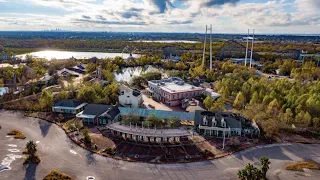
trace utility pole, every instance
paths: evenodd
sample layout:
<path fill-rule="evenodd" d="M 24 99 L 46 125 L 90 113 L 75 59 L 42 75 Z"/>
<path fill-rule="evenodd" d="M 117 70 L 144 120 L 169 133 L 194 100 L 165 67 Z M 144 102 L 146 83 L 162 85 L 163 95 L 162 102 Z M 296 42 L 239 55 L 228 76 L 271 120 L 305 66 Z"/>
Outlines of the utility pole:
<path fill-rule="evenodd" d="M 210 26 L 210 71 L 212 71 L 212 23 Z"/>
<path fill-rule="evenodd" d="M 248 28 L 247 42 L 246 49 L 245 62 L 245 66 L 247 66 L 248 50 L 249 42 L 249 35 L 250 31 Z"/>
<path fill-rule="evenodd" d="M 252 61 L 253 55 L 254 41 L 254 37 L 255 29 L 253 29 L 253 33 L 252 42 L 251 52 L 250 63 L 250 68 L 252 68 Z"/>
<path fill-rule="evenodd" d="M 225 143 L 225 130 L 223 130 L 223 148 L 222 148 L 224 151 Z"/>
<path fill-rule="evenodd" d="M 202 64 L 203 66 L 205 62 L 205 58 L 206 44 L 207 30 L 208 30 L 207 26 L 206 24 L 206 29 L 204 43 L 203 55 Z"/>

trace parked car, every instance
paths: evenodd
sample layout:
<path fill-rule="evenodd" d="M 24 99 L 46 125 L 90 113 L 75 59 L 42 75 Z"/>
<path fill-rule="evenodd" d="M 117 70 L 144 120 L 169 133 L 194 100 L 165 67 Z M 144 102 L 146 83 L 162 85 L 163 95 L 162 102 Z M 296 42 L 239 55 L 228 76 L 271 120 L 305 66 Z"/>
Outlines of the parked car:
<path fill-rule="evenodd" d="M 154 106 L 150 104 L 148 104 L 148 108 L 149 107 L 153 109 L 155 109 L 155 106 Z"/>

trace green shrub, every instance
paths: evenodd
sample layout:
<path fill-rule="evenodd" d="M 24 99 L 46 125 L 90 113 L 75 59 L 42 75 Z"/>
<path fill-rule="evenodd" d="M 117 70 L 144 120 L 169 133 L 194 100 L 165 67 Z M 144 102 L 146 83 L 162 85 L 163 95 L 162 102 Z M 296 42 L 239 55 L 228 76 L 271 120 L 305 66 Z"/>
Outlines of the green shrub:
<path fill-rule="evenodd" d="M 319 166 L 314 162 L 298 162 L 294 163 L 291 163 L 286 165 L 285 168 L 286 170 L 299 171 L 305 171 L 302 169 L 306 168 L 304 169 L 315 169 L 319 170 Z"/>
<path fill-rule="evenodd" d="M 12 130 L 7 133 L 7 135 L 13 135 L 15 139 L 25 139 L 26 138 L 24 134 L 22 134 L 19 130 L 15 129 Z"/>
<path fill-rule="evenodd" d="M 115 155 L 116 153 L 116 148 L 106 148 L 103 152 L 110 155 Z"/>
<path fill-rule="evenodd" d="M 44 180 L 74 180 L 74 179 L 67 175 L 58 171 L 54 170 L 53 170 L 42 179 Z"/>
<path fill-rule="evenodd" d="M 38 155 L 28 155 L 24 160 L 23 164 L 26 164 L 31 163 L 36 164 L 40 163 L 41 160 L 40 159 Z"/>

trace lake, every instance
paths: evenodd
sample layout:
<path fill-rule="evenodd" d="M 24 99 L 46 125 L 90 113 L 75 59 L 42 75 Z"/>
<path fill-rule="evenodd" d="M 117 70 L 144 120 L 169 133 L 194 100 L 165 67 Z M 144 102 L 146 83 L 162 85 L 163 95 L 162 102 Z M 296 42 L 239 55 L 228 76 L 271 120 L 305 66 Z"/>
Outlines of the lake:
<path fill-rule="evenodd" d="M 63 51 L 58 51 L 44 50 L 46 51 L 41 51 L 24 54 L 18 55 L 16 56 L 22 59 L 25 59 L 25 56 L 28 54 L 38 58 L 43 58 L 48 60 L 55 59 L 68 59 L 73 57 L 77 59 L 81 59 L 85 58 L 85 59 L 89 58 L 96 57 L 99 59 L 108 58 L 114 58 L 117 56 L 127 59 L 130 55 L 131 54 L 125 53 L 115 53 L 95 52 L 83 52 Z M 138 54 L 132 54 L 133 58 L 137 58 L 141 56 Z"/>
<path fill-rule="evenodd" d="M 162 68 L 152 67 L 154 66 L 148 65 L 148 66 L 130 67 L 121 69 L 120 72 L 116 72 L 115 74 L 115 78 L 117 82 L 121 81 L 130 82 L 131 79 L 135 76 L 140 76 L 142 74 L 150 72 L 161 72 L 165 78 L 167 76 Z"/>

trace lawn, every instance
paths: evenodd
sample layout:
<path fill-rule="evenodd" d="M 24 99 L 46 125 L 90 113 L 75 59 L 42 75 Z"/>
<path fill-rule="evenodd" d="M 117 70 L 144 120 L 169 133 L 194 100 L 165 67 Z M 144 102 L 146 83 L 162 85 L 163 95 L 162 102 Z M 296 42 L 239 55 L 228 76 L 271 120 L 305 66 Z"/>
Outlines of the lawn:
<path fill-rule="evenodd" d="M 291 163 L 286 165 L 285 168 L 286 170 L 299 171 L 305 171 L 302 169 L 312 169 L 319 170 L 319 167 L 317 163 L 308 161 L 303 161 L 301 162 Z"/>

